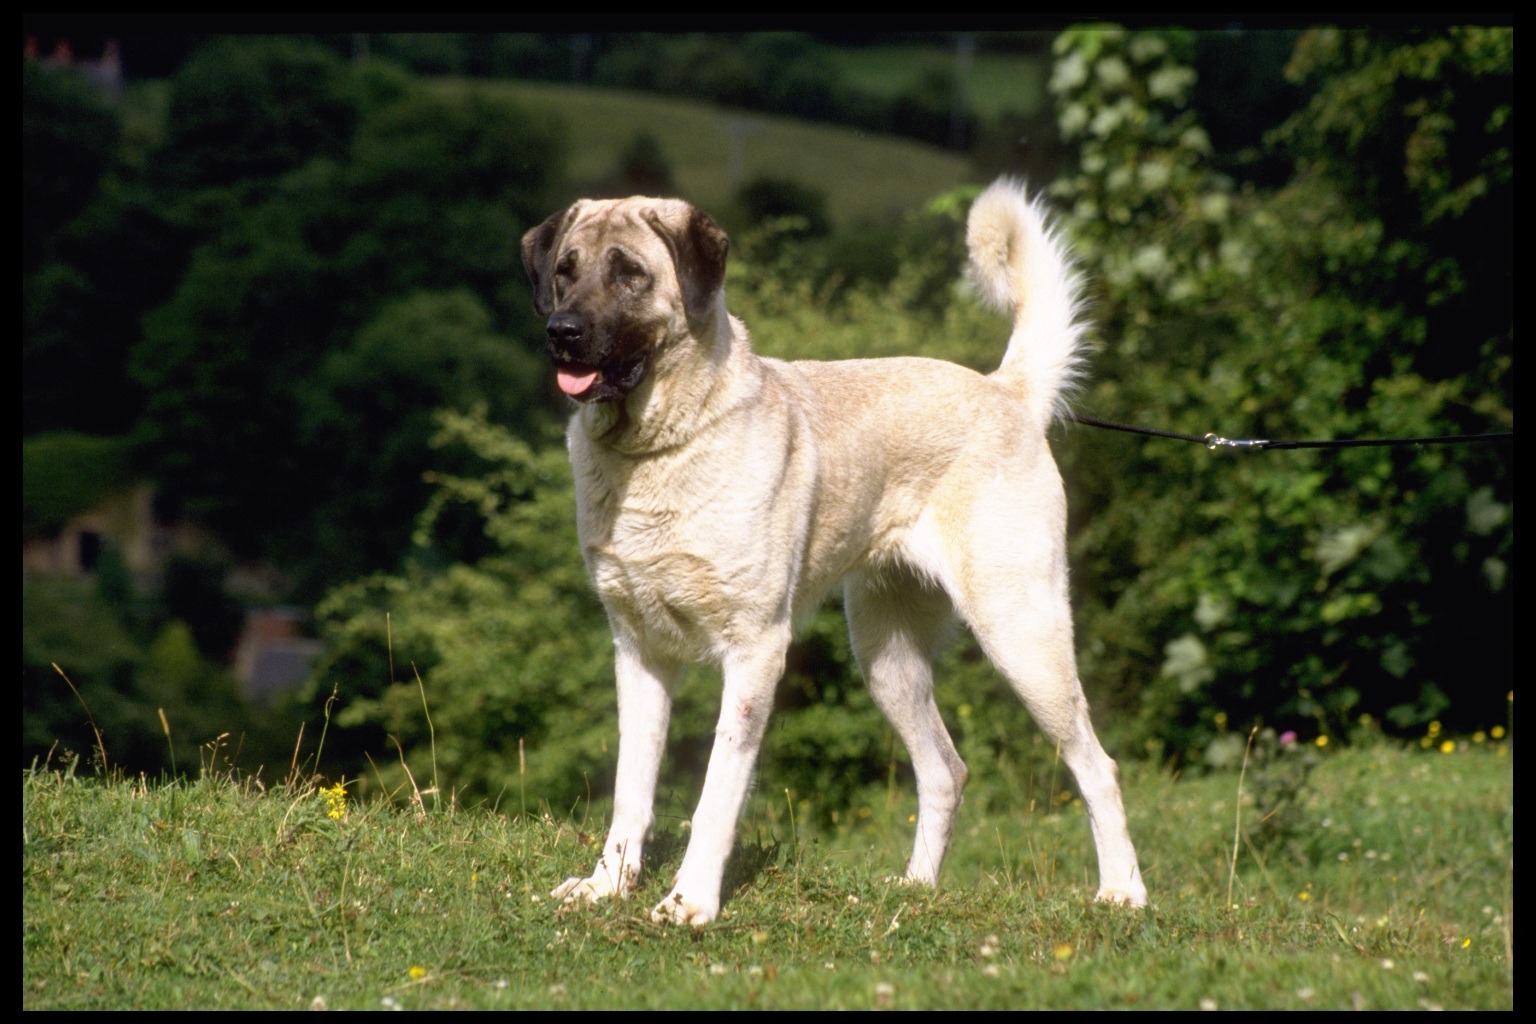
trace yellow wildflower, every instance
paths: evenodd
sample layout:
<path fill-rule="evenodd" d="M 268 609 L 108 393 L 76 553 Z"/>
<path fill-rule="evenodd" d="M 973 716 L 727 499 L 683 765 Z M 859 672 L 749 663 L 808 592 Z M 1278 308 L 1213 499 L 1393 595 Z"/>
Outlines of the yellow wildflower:
<path fill-rule="evenodd" d="M 342 820 L 347 816 L 348 810 L 344 780 L 337 782 L 334 786 L 320 789 L 319 794 L 326 802 L 326 812 L 328 817 L 334 820 Z"/>

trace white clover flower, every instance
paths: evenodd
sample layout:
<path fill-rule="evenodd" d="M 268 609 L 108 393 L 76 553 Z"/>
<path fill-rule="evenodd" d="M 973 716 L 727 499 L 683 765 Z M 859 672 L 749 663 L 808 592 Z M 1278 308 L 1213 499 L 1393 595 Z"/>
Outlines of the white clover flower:
<path fill-rule="evenodd" d="M 1081 54 L 1075 51 L 1055 63 L 1049 89 L 1056 94 L 1080 88 L 1087 80 L 1088 72 L 1086 64 Z"/>
<path fill-rule="evenodd" d="M 1148 79 L 1148 92 L 1153 98 L 1170 100 L 1176 102 L 1182 99 L 1185 92 L 1194 84 L 1196 76 L 1193 70 L 1182 66 L 1172 65 L 1161 68 L 1150 75 Z"/>
<path fill-rule="evenodd" d="M 1088 125 L 1089 117 L 1086 107 L 1081 104 L 1069 104 L 1061 112 L 1058 119 L 1058 123 L 1063 136 L 1069 138 L 1076 136 Z"/>
<path fill-rule="evenodd" d="M 1140 165 L 1137 170 L 1137 176 L 1143 189 L 1150 191 L 1159 191 L 1166 187 L 1171 177 L 1171 170 L 1167 164 L 1157 161 L 1150 161 Z"/>
<path fill-rule="evenodd" d="M 1210 221 L 1223 221 L 1230 212 L 1230 201 L 1226 193 L 1214 192 L 1203 196 L 1199 202 L 1199 208 L 1201 216 Z"/>
<path fill-rule="evenodd" d="M 1191 126 L 1180 135 L 1179 144 L 1185 148 L 1201 154 L 1209 154 L 1213 151 L 1207 132 L 1198 126 Z"/>
<path fill-rule="evenodd" d="M 1128 47 L 1128 51 L 1133 60 L 1139 63 L 1145 63 L 1162 56 L 1167 53 L 1168 45 L 1164 39 L 1154 34 L 1138 33 L 1132 37 Z"/>
<path fill-rule="evenodd" d="M 1089 129 L 1092 134 L 1101 137 L 1106 136 L 1115 130 L 1124 121 L 1124 114 L 1118 105 L 1102 107 L 1090 122 Z"/>
<path fill-rule="evenodd" d="M 1101 84 L 1108 89 L 1118 88 L 1126 83 L 1130 77 L 1129 67 L 1118 57 L 1110 56 L 1099 61 L 1095 67 L 1095 73 Z"/>

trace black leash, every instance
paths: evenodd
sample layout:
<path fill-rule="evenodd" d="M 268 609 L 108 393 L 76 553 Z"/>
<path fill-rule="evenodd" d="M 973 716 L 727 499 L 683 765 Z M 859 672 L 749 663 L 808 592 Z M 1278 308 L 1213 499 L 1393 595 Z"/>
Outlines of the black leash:
<path fill-rule="evenodd" d="M 1212 451 L 1222 448 L 1250 450 L 1264 450 L 1412 445 L 1410 444 L 1453 444 L 1512 439 L 1513 432 L 1426 437 L 1374 439 L 1310 440 L 1293 441 L 1261 439 L 1229 439 L 1213 433 L 1198 435 L 1141 427 L 1070 413 L 1067 417 L 1076 422 L 1097 427 L 1148 436 L 1162 437 L 1202 444 Z"/>

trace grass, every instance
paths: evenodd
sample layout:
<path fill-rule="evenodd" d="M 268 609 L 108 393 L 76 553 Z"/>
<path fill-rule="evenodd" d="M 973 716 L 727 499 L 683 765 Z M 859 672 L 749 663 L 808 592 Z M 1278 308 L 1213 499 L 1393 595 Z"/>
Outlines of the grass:
<path fill-rule="evenodd" d="M 556 882 L 593 862 L 600 824 L 474 809 L 380 802 L 342 807 L 333 782 L 262 789 L 221 778 L 175 783 L 83 778 L 68 767 L 23 774 L 23 1009 L 731 1008 L 1220 1009 L 1507 1009 L 1512 1007 L 1512 749 L 1485 742 L 1446 755 L 1382 746 L 1327 754 L 1307 782 L 1299 823 L 1275 846 L 1244 846 L 1228 902 L 1236 773 L 1177 779 L 1149 768 L 1127 768 L 1128 807 L 1154 904 L 1145 913 L 1095 905 L 1088 826 L 1076 801 L 1027 815 L 984 812 L 985 798 L 967 805 L 941 890 L 913 891 L 883 881 L 905 861 L 913 799 L 899 790 L 874 793 L 830 831 L 813 832 L 783 793 L 757 792 L 727 879 L 727 917 L 699 933 L 651 924 L 646 915 L 681 858 L 685 834 L 668 824 L 652 843 L 642 891 L 632 901 L 564 911 L 546 896 Z"/>
<path fill-rule="evenodd" d="M 1032 116 L 1049 112 L 1050 98 L 1048 84 L 1052 62 L 1044 55 L 991 52 L 972 53 L 965 84 L 968 109 L 986 120 L 1009 112 Z M 957 62 L 953 48 L 944 46 L 893 45 L 844 48 L 837 50 L 838 67 L 849 84 L 862 92 L 892 99 L 918 86 L 928 74 L 956 72 Z"/>
<path fill-rule="evenodd" d="M 602 180 L 614 173 L 620 154 L 640 132 L 656 138 L 673 172 L 679 195 L 707 209 L 722 210 L 742 185 L 760 175 L 791 179 L 825 193 L 829 218 L 843 226 L 863 220 L 889 223 L 941 194 L 971 181 L 972 173 L 967 159 L 931 146 L 880 135 L 639 92 L 509 80 L 438 79 L 435 87 L 448 91 L 477 90 L 514 99 L 532 111 L 558 117 L 567 130 L 569 177 L 578 185 Z"/>

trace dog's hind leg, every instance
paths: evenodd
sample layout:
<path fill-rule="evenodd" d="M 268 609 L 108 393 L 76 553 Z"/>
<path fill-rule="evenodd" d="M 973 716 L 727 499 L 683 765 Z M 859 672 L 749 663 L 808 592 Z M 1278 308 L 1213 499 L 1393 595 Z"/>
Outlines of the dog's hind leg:
<path fill-rule="evenodd" d="M 913 850 L 904 880 L 934 886 L 949 845 L 968 773 L 941 718 L 933 696 L 932 656 L 950 633 L 954 611 L 946 594 L 900 568 L 878 574 L 856 573 L 844 581 L 845 605 L 854 651 L 875 703 L 898 733 L 913 762 L 918 792 L 918 817 Z"/>
<path fill-rule="evenodd" d="M 1143 907 L 1148 898 L 1126 822 L 1117 766 L 1102 748 L 1090 721 L 1086 699 L 1077 675 L 1064 551 L 1057 537 L 1013 533 L 1006 551 L 997 545 L 987 550 L 956 553 L 968 570 L 958 576 L 956 605 L 985 652 L 1014 689 L 1048 739 L 1059 747 L 1062 758 L 1075 778 L 1087 810 L 1098 856 L 1100 880 L 1098 900 Z"/>

